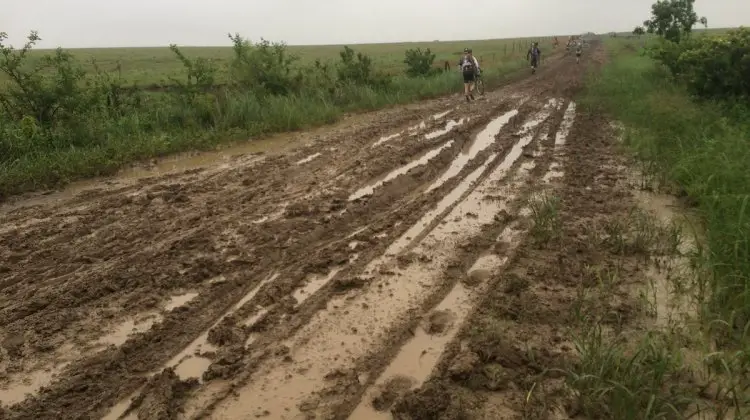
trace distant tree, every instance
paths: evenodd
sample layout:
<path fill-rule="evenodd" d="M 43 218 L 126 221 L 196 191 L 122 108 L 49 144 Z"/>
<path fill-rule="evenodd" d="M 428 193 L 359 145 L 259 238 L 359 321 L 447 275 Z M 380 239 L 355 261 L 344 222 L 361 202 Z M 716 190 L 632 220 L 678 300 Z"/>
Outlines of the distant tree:
<path fill-rule="evenodd" d="M 637 36 L 639 37 L 645 34 L 646 33 L 644 28 L 641 26 L 636 26 L 632 33 Z"/>
<path fill-rule="evenodd" d="M 701 17 L 699 21 L 704 27 L 704 28 L 708 28 L 708 21 L 706 17 Z"/>
<path fill-rule="evenodd" d="M 678 43 L 685 37 L 691 33 L 693 27 L 699 22 L 707 22 L 704 17 L 699 19 L 694 10 L 694 6 L 695 0 L 659 0 L 652 5 L 651 18 L 643 23 L 649 33 L 654 33 L 670 41 Z"/>

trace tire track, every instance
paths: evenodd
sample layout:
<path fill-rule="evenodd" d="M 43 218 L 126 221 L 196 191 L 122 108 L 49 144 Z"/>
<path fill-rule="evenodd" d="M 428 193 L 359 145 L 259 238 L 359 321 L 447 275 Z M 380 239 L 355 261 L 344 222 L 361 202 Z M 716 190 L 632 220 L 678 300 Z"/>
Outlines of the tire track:
<path fill-rule="evenodd" d="M 446 106 L 447 100 L 434 101 L 418 112 L 383 111 L 371 126 L 348 123 L 291 155 L 248 159 L 230 159 L 225 166 L 141 179 L 131 185 L 88 191 L 60 204 L 18 208 L 8 213 L 15 226 L 0 232 L 0 257 L 10 256 L 20 263 L 7 272 L 0 265 L 0 283 L 6 296 L 29 296 L 22 305 L 0 306 L 0 314 L 14 320 L 2 334 L 2 343 L 14 343 L 23 330 L 19 355 L 7 357 L 13 349 L 3 344 L 0 356 L 20 366 L 42 357 L 50 346 L 60 348 L 66 340 L 99 340 L 97 334 L 109 325 L 129 325 L 127 320 L 155 307 L 164 307 L 172 296 L 199 293 L 194 299 L 166 312 L 150 329 L 128 337 L 124 343 L 92 354 L 84 346 L 81 359 L 71 362 L 42 392 L 0 412 L 10 418 L 79 418 L 105 412 L 108 407 L 128 405 L 123 399 L 143 386 L 150 375 L 169 365 L 179 367 L 176 357 L 209 334 L 225 327 L 226 314 L 237 315 L 242 345 L 238 353 L 241 363 L 230 366 L 229 380 L 240 387 L 262 361 L 274 359 L 274 352 L 338 300 L 334 297 L 352 287 L 366 289 L 367 282 L 350 284 L 370 262 L 384 253 L 392 240 L 400 237 L 448 192 L 457 188 L 477 168 L 494 169 L 510 147 L 510 138 L 499 138 L 493 146 L 479 152 L 454 178 L 425 195 L 426 188 L 445 171 L 476 129 L 528 93 L 510 87 L 488 95 L 491 107 Z M 346 198 L 374 176 L 396 169 L 403 163 L 393 157 L 417 156 L 443 146 L 436 157 L 375 187 L 371 196 L 348 203 Z M 200 385 L 194 398 L 203 401 L 192 412 L 206 412 L 226 395 L 223 390 L 212 395 L 212 387 L 222 381 L 209 381 Z M 407 126 L 404 138 L 369 148 L 386 128 L 395 123 Z M 236 347 L 221 345 L 204 359 L 219 367 Z M 40 283 L 27 283 L 18 268 L 32 268 Z M 419 233 L 423 238 L 441 231 L 438 221 Z M 519 111 L 519 120 L 542 104 L 534 103 Z M 47 295 L 30 294 L 40 284 L 46 284 Z M 28 245 L 36 242 L 44 244 L 38 252 L 28 252 Z M 414 126 L 408 121 L 426 114 L 432 116 Z M 489 173 L 479 172 L 476 182 L 483 183 Z M 440 220 L 456 208 L 455 203 L 448 206 Z M 477 189 L 471 184 L 463 198 Z M 242 297 L 254 291 L 254 295 L 242 303 Z M 111 322 L 100 322 L 105 312 Z M 194 374 L 182 372 L 177 380 Z M 273 272 L 279 276 L 264 282 Z M 314 159 L 297 164 L 319 152 Z"/>

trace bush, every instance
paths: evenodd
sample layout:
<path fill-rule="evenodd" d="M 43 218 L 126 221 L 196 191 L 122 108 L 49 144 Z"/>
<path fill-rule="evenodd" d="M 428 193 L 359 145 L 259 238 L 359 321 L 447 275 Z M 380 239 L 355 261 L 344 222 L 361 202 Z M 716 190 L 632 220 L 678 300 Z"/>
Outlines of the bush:
<path fill-rule="evenodd" d="M 423 51 L 419 48 L 415 49 L 410 49 L 405 52 L 405 57 L 404 62 L 407 66 L 406 72 L 409 77 L 429 76 L 436 74 L 439 70 L 433 68 L 433 64 L 436 57 L 429 48 Z"/>
<path fill-rule="evenodd" d="M 254 44 L 237 34 L 229 36 L 233 44 L 234 56 L 230 66 L 230 76 L 233 84 L 242 89 L 250 90 L 277 95 L 286 95 L 292 93 L 299 92 L 302 84 L 302 75 L 293 69 L 293 65 L 299 58 L 288 53 L 285 43 L 272 43 L 266 40 L 262 39 L 260 43 Z"/>
<path fill-rule="evenodd" d="M 37 32 L 33 32 L 27 37 L 27 42 L 19 51 L 3 43 L 7 38 L 7 33 L 0 33 L 0 71 L 10 79 L 11 83 L 4 91 L 0 91 L 0 104 L 6 114 L 17 120 L 32 116 L 42 126 L 49 127 L 61 121 L 74 119 L 92 105 L 90 99 L 82 88 L 81 83 L 85 76 L 83 69 L 70 54 L 58 48 L 53 55 L 46 55 L 33 64 L 28 61 L 28 54 L 39 39 Z"/>
<path fill-rule="evenodd" d="M 651 55 L 667 67 L 675 77 L 686 84 L 691 93 L 707 98 L 750 97 L 750 29 L 741 28 L 729 32 L 726 36 L 693 38 L 679 44 L 668 41 L 663 42 L 651 50 Z"/>
<path fill-rule="evenodd" d="M 378 88 L 387 88 L 391 80 L 387 75 L 375 71 L 371 57 L 355 51 L 346 45 L 340 53 L 340 62 L 337 70 L 339 82 L 344 83 L 351 83 L 357 85 L 363 85 Z"/>

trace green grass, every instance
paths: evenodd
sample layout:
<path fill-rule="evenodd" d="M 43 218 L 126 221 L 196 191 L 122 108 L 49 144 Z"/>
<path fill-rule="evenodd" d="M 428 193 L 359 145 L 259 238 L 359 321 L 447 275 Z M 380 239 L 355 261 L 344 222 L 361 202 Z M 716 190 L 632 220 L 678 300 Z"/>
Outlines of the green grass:
<path fill-rule="evenodd" d="M 30 115 L 25 122 L 17 119 L 21 117 L 0 114 L 0 197 L 63 184 L 77 179 L 113 173 L 125 164 L 138 160 L 189 150 L 213 149 L 220 143 L 262 136 L 270 133 L 296 130 L 334 122 L 344 113 L 378 109 L 391 105 L 406 103 L 460 91 L 462 82 L 456 71 L 456 63 L 464 47 L 471 46 L 483 65 L 485 82 L 491 87 L 525 64 L 525 51 L 531 40 L 539 40 L 551 48 L 552 37 L 520 39 L 357 45 L 353 49 L 372 57 L 375 72 L 390 74 L 393 81 L 385 88 L 374 88 L 367 84 L 342 83 L 334 89 L 323 79 L 312 77 L 295 93 L 285 96 L 271 96 L 254 82 L 251 87 L 257 91 L 243 91 L 235 86 L 229 89 L 216 88 L 228 81 L 228 70 L 233 52 L 232 47 L 187 47 L 180 49 L 189 59 L 204 58 L 214 60 L 219 68 L 213 88 L 192 98 L 178 89 L 169 92 L 132 90 L 130 86 L 147 87 L 173 85 L 172 79 L 186 81 L 186 68 L 167 47 L 159 48 L 74 49 L 69 51 L 88 73 L 93 71 L 92 59 L 104 72 L 119 68 L 122 81 L 124 107 L 112 113 L 103 93 L 80 84 L 82 95 L 70 100 L 85 103 L 90 95 L 103 104 L 82 112 L 72 111 L 44 128 Z M 437 56 L 433 67 L 442 68 L 445 61 L 450 62 L 451 72 L 425 78 L 405 78 L 404 52 L 409 48 L 431 48 Z M 309 65 L 316 60 L 339 65 L 342 46 L 290 46 L 288 52 L 300 56 L 299 65 Z M 31 63 L 51 50 L 32 50 L 29 56 Z M 45 77 L 54 77 L 54 73 L 45 71 Z M 10 81 L 0 79 L 0 85 Z"/>
<path fill-rule="evenodd" d="M 592 75 L 580 103 L 587 109 L 606 112 L 625 126 L 624 142 L 657 186 L 688 197 L 695 205 L 702 232 L 698 248 L 692 257 L 695 272 L 679 279 L 682 289 L 673 291 L 699 305 L 701 313 L 689 314 L 700 320 L 698 332 L 683 324 L 644 335 L 641 343 L 625 342 L 603 337 L 598 325 L 588 325 L 576 339 L 580 361 L 568 377 L 585 412 L 621 419 L 682 418 L 698 408 L 719 418 L 729 415 L 747 415 L 750 389 L 750 208 L 750 107 L 746 104 L 700 101 L 694 98 L 661 67 L 627 41 L 611 39 L 606 43 L 611 58 L 601 72 Z M 678 354 L 686 350 L 699 354 L 698 359 L 688 363 Z M 676 248 L 674 234 L 667 232 L 665 250 Z M 630 228 L 646 232 L 652 230 L 645 224 L 630 223 Z M 691 375 L 699 371 L 706 375 L 696 383 Z"/>
<path fill-rule="evenodd" d="M 309 90 L 297 95 L 260 98 L 251 92 L 223 92 L 213 99 L 223 104 L 220 110 L 208 96 L 197 105 L 180 103 L 178 97 L 161 94 L 148 95 L 146 104 L 119 118 L 87 116 L 72 129 L 54 133 L 52 138 L 36 134 L 25 135 L 17 123 L 0 119 L 0 133 L 9 133 L 0 140 L 0 197 L 52 186 L 59 186 L 77 179 L 113 173 L 125 164 L 138 160 L 189 150 L 209 150 L 222 143 L 251 138 L 277 132 L 291 131 L 334 122 L 346 112 L 379 109 L 390 105 L 406 103 L 461 91 L 463 82 L 454 71 L 427 78 L 395 77 L 389 90 L 379 90 L 364 86 L 352 85 L 342 88 L 334 102 L 326 92 Z M 511 72 L 522 67 L 525 62 L 517 60 L 485 72 L 484 77 L 488 87 L 498 84 Z"/>
<path fill-rule="evenodd" d="M 708 252 L 704 256 L 714 275 L 708 281 L 714 311 L 726 318 L 733 314 L 742 316 L 742 328 L 750 319 L 750 214 L 750 108 L 741 104 L 733 106 L 725 103 L 696 102 L 660 68 L 648 57 L 624 49 L 620 43 L 612 43 L 610 47 L 614 53 L 613 61 L 593 79 L 584 101 L 590 105 L 603 106 L 627 127 L 625 140 L 636 155 L 657 178 L 669 183 L 695 200 L 705 223 Z"/>
<path fill-rule="evenodd" d="M 405 50 L 415 48 L 430 48 L 436 55 L 435 66 L 442 68 L 444 61 L 449 61 L 453 69 L 465 47 L 472 47 L 481 65 L 489 70 L 505 66 L 509 60 L 514 61 L 524 57 L 530 41 L 537 40 L 543 48 L 551 48 L 552 37 L 539 37 L 539 38 L 507 39 L 409 43 L 367 44 L 351 45 L 355 50 L 371 56 L 378 68 L 392 74 L 402 74 L 406 67 L 403 62 Z M 142 86 L 165 85 L 171 84 L 170 78 L 181 73 L 183 69 L 181 64 L 167 47 L 144 47 L 135 48 L 70 49 L 76 58 L 87 64 L 89 69 L 93 69 L 89 63 L 94 58 L 101 69 L 114 70 L 119 64 L 124 80 Z M 324 61 L 337 61 L 343 45 L 327 45 L 323 46 L 289 46 L 289 51 L 300 58 L 300 64 L 310 64 L 317 59 Z M 222 68 L 231 61 L 232 53 L 229 40 L 226 47 L 180 47 L 187 57 L 193 58 L 200 57 L 214 60 Z M 219 82 L 226 80 L 226 74 L 221 72 L 218 76 Z M 41 54 L 50 51 L 38 50 L 33 54 Z M 561 36 L 560 41 L 562 45 L 567 38 Z"/>

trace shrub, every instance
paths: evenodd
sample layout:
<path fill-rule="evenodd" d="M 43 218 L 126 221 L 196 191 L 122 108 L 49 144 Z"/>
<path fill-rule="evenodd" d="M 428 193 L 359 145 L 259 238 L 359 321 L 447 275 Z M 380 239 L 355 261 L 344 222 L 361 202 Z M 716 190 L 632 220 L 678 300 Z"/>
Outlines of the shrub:
<path fill-rule="evenodd" d="M 406 72 L 408 76 L 412 77 L 425 76 L 435 75 L 439 70 L 433 68 L 433 64 L 436 57 L 429 48 L 423 51 L 419 48 L 415 49 L 410 49 L 405 52 L 405 57 L 404 62 L 407 66 Z"/>
<path fill-rule="evenodd" d="M 70 54 L 58 48 L 53 55 L 45 55 L 35 62 L 30 62 L 28 54 L 36 43 L 41 39 L 35 31 L 30 34 L 25 45 L 19 50 L 4 44 L 8 34 L 0 32 L 0 72 L 5 74 L 11 81 L 10 85 L 0 92 L 0 103 L 4 113 L 16 120 L 20 120 L 27 116 L 35 118 L 38 123 L 48 127 L 63 120 L 72 120 L 85 111 L 91 104 L 81 85 L 86 73 Z"/>
<path fill-rule="evenodd" d="M 241 88 L 274 95 L 286 95 L 292 93 L 299 92 L 302 82 L 302 75 L 293 69 L 293 64 L 298 61 L 298 57 L 288 53 L 286 43 L 272 43 L 266 40 L 262 39 L 260 43 L 254 44 L 244 39 L 238 34 L 233 35 L 229 34 L 233 47 L 234 56 L 230 66 L 230 76 L 233 84 Z"/>
<path fill-rule="evenodd" d="M 346 45 L 340 53 L 340 62 L 337 71 L 339 82 L 346 83 L 351 83 L 357 85 L 364 85 L 379 88 L 386 88 L 390 83 L 390 78 L 384 74 L 375 71 L 371 58 L 364 54 L 355 51 Z"/>
<path fill-rule="evenodd" d="M 675 77 L 686 84 L 691 93 L 706 98 L 750 97 L 750 29 L 741 28 L 729 32 L 726 36 L 718 37 L 707 37 L 695 38 L 679 43 L 664 41 L 649 51 L 652 56 L 667 67 Z"/>

